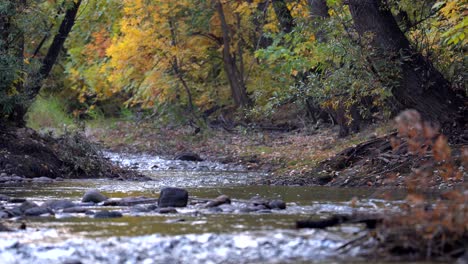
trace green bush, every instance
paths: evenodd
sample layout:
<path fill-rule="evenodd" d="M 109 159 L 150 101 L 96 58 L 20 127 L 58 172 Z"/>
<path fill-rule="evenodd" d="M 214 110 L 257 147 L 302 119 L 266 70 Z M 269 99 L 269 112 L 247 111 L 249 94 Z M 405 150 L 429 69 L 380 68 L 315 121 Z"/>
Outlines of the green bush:
<path fill-rule="evenodd" d="M 63 134 L 67 130 L 74 127 L 73 118 L 65 111 L 65 107 L 62 102 L 58 99 L 54 97 L 45 97 L 39 96 L 32 105 L 26 117 L 27 125 L 28 126 L 38 131 L 43 130 L 53 131 L 58 134 Z"/>

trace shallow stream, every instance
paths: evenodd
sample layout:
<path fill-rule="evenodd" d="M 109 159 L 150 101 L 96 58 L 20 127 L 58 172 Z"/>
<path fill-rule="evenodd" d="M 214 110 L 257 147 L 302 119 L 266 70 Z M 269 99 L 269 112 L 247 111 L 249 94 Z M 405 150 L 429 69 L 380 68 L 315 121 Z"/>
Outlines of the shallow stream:
<path fill-rule="evenodd" d="M 242 168 L 207 162 L 199 163 L 167 160 L 157 157 L 106 153 L 110 159 L 123 165 L 132 167 L 151 177 L 151 182 L 130 182 L 111 180 L 66 180 L 49 183 L 30 183 L 0 187 L 0 193 L 15 198 L 26 198 L 39 204 L 52 199 L 68 199 L 79 203 L 85 191 L 96 188 L 108 197 L 115 198 L 144 196 L 150 198 L 157 198 L 161 188 L 170 186 L 188 189 L 191 203 L 187 208 L 177 209 L 179 213 L 165 214 L 135 210 L 137 206 L 113 206 L 104 208 L 122 212 L 122 218 L 97 219 L 85 214 L 58 213 L 54 215 L 23 219 L 14 219 L 18 225 L 22 222 L 26 222 L 27 230 L 0 233 L 0 263 L 205 263 L 258 263 L 345 262 L 359 253 L 359 248 L 340 255 L 337 248 L 361 234 L 364 227 L 351 225 L 323 230 L 298 230 L 294 228 L 296 220 L 324 218 L 332 214 L 350 214 L 354 212 L 377 212 L 387 210 L 397 210 L 402 194 L 393 194 L 394 200 L 390 202 L 380 199 L 373 189 L 290 186 L 263 186 L 254 184 L 260 178 L 269 176 L 265 174 L 244 172 Z M 252 212 L 237 211 L 254 196 L 269 199 L 282 199 L 288 204 L 286 210 L 267 210 Z M 233 205 L 219 207 L 223 210 L 209 210 L 200 208 L 195 201 L 215 198 L 221 194 L 229 195 Z M 103 206 L 90 206 L 90 210 L 101 211 Z"/>

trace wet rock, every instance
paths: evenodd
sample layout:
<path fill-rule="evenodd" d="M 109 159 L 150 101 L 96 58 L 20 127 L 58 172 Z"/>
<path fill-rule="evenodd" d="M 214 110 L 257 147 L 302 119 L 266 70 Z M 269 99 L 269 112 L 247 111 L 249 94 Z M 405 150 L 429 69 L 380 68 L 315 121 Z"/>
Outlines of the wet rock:
<path fill-rule="evenodd" d="M 19 176 L 14 175 L 12 176 L 6 176 L 0 177 L 0 182 L 7 183 L 14 183 L 21 182 L 25 179 L 24 178 Z"/>
<path fill-rule="evenodd" d="M 46 177 L 43 176 L 43 177 L 34 178 L 32 181 L 32 182 L 39 183 L 50 183 L 54 181 L 52 178 Z"/>
<path fill-rule="evenodd" d="M 30 209 L 34 208 L 39 207 L 36 203 L 28 201 L 23 202 L 19 207 L 16 207 L 23 213 L 29 209 Z"/>
<path fill-rule="evenodd" d="M 207 211 L 210 213 L 218 213 L 223 212 L 223 209 L 222 209 L 218 207 L 211 207 L 210 209 L 209 207 Z"/>
<path fill-rule="evenodd" d="M 178 212 L 175 208 L 169 207 L 165 207 L 167 208 L 160 208 L 155 211 L 158 213 L 163 214 L 167 214 L 178 213 Z"/>
<path fill-rule="evenodd" d="M 271 209 L 283 210 L 286 209 L 286 203 L 284 201 L 280 200 L 273 200 L 268 203 L 268 207 Z"/>
<path fill-rule="evenodd" d="M 267 207 L 269 202 L 269 201 L 260 197 L 256 196 L 252 197 L 249 201 L 252 206 L 263 206 Z"/>
<path fill-rule="evenodd" d="M 204 160 L 197 154 L 192 152 L 185 152 L 178 154 L 175 158 L 176 160 L 187 161 L 200 162 Z"/>
<path fill-rule="evenodd" d="M 89 211 L 89 209 L 84 207 L 71 207 L 63 209 L 62 213 L 85 213 Z"/>
<path fill-rule="evenodd" d="M 23 213 L 27 216 L 38 216 L 46 214 L 53 214 L 53 212 L 50 208 L 44 207 L 36 207 L 28 209 Z"/>
<path fill-rule="evenodd" d="M 26 199 L 24 198 L 12 198 L 8 201 L 11 203 L 22 203 L 26 202 Z"/>
<path fill-rule="evenodd" d="M 109 211 L 105 210 L 103 211 L 99 211 L 94 214 L 94 218 L 118 218 L 123 216 L 122 213 L 121 213 L 117 211 Z"/>
<path fill-rule="evenodd" d="M 185 189 L 169 187 L 167 188 L 163 188 L 161 191 L 158 203 L 159 208 L 170 207 L 186 207 L 188 202 L 188 193 Z"/>
<path fill-rule="evenodd" d="M 11 198 L 10 197 L 6 195 L 0 194 L 0 201 L 9 201 Z"/>
<path fill-rule="evenodd" d="M 231 200 L 229 196 L 225 195 L 221 195 L 219 196 L 213 200 L 208 202 L 205 206 L 207 208 L 216 207 L 223 204 L 231 204 Z"/>
<path fill-rule="evenodd" d="M 238 212 L 241 213 L 248 213 L 256 211 L 257 210 L 248 207 L 245 207 L 238 209 Z"/>
<path fill-rule="evenodd" d="M 102 202 L 108 199 L 107 197 L 102 194 L 97 190 L 93 190 L 95 189 L 91 190 L 90 190 L 85 193 L 82 199 L 82 202 L 90 202 L 97 203 Z"/>
<path fill-rule="evenodd" d="M 9 214 L 9 217 L 14 217 L 21 216 L 23 213 L 18 206 L 14 208 L 7 210 L 4 211 Z"/>
<path fill-rule="evenodd" d="M 257 213 L 268 214 L 272 213 L 272 211 L 267 209 L 261 209 L 263 210 L 258 210 Z"/>
<path fill-rule="evenodd" d="M 9 213 L 4 211 L 0 211 L 0 219 L 5 219 L 10 217 L 10 214 Z"/>
<path fill-rule="evenodd" d="M 142 197 L 125 197 L 127 198 L 117 199 L 110 199 L 106 200 L 103 204 L 105 206 L 129 206 L 141 204 L 145 204 L 154 203 L 158 201 L 158 199 Z"/>
<path fill-rule="evenodd" d="M 50 208 L 54 210 L 63 209 L 77 206 L 71 201 L 69 200 L 49 200 L 51 201 L 47 201 L 41 206 Z"/>

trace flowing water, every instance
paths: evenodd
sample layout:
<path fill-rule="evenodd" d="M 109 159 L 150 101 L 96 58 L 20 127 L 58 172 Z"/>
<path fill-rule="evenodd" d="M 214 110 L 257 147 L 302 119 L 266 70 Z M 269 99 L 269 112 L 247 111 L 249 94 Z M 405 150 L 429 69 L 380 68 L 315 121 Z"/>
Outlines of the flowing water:
<path fill-rule="evenodd" d="M 137 210 L 138 206 L 113 206 L 104 208 L 122 212 L 123 218 L 97 219 L 85 214 L 56 213 L 55 215 L 24 219 L 16 219 L 17 223 L 25 222 L 28 228 L 23 231 L 0 233 L 0 263 L 206 263 L 288 263 L 345 261 L 359 253 L 359 248 L 341 255 L 337 250 L 340 246 L 363 233 L 363 226 L 351 225 L 323 230 L 298 230 L 294 228 L 296 220 L 319 219 L 335 214 L 350 214 L 354 212 L 383 212 L 387 210 L 397 210 L 399 194 L 394 195 L 395 200 L 390 202 L 380 199 L 371 189 L 292 186 L 264 186 L 254 184 L 262 177 L 268 177 L 267 174 L 245 172 L 239 167 L 207 162 L 200 163 L 168 160 L 157 157 L 106 153 L 110 158 L 123 165 L 132 167 L 151 177 L 151 182 L 129 182 L 103 179 L 97 180 L 67 180 L 41 184 L 35 183 L 0 187 L 1 194 L 17 198 L 24 198 L 39 203 L 53 199 L 69 199 L 78 203 L 85 192 L 90 189 L 97 189 L 107 196 L 113 198 L 145 196 L 151 198 L 158 198 L 161 187 L 170 186 L 188 189 L 192 203 L 186 208 L 178 209 L 178 213 L 166 214 Z M 286 210 L 264 210 L 248 213 L 241 210 L 253 196 L 269 199 L 282 199 L 288 204 Z M 196 205 L 197 201 L 214 198 L 224 193 L 232 198 L 232 205 L 221 206 L 221 210 L 209 210 Z M 99 211 L 103 206 L 88 206 L 90 210 Z"/>

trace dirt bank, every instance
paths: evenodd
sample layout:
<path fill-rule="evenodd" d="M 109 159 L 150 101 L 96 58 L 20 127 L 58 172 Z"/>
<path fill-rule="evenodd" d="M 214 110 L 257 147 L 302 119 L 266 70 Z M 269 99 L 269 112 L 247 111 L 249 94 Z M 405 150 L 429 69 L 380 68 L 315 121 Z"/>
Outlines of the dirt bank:
<path fill-rule="evenodd" d="M 17 176 L 27 178 L 36 178 L 40 177 L 55 178 L 96 178 L 101 177 L 131 179 L 139 179 L 140 177 L 137 173 L 119 168 L 113 165 L 103 157 L 96 145 L 91 143 L 78 133 L 69 134 L 64 136 L 56 137 L 49 135 L 42 135 L 29 128 L 8 128 L 4 127 L 0 129 L 0 175 L 7 176 Z"/>

